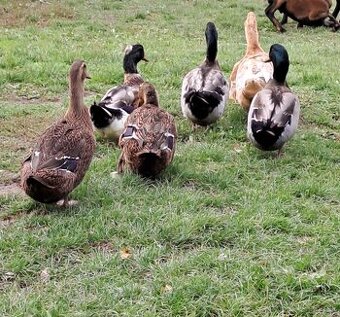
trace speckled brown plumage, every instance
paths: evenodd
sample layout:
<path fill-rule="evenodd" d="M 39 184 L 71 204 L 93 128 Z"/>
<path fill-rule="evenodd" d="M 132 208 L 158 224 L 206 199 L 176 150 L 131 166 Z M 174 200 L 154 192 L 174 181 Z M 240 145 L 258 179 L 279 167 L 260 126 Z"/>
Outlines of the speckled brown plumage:
<path fill-rule="evenodd" d="M 160 173 L 172 162 L 175 150 L 175 146 L 177 134 L 174 118 L 167 112 L 159 108 L 157 95 L 154 87 L 150 83 L 145 83 L 141 85 L 139 93 L 139 107 L 128 117 L 124 131 L 120 137 L 119 145 L 122 150 L 118 165 L 118 172 L 121 173 L 126 169 L 130 169 L 134 172 L 146 177 L 155 177 Z"/>
<path fill-rule="evenodd" d="M 85 78 L 89 78 L 86 71 L 86 64 L 82 61 L 77 61 L 72 64 L 69 77 L 70 89 L 70 102 L 69 107 L 64 117 L 50 126 L 38 139 L 31 153 L 22 165 L 21 174 L 21 185 L 25 192 L 32 198 L 40 202 L 47 203 L 52 203 L 64 199 L 66 204 L 68 194 L 81 182 L 90 164 L 95 148 L 95 142 L 92 125 L 89 113 L 83 102 L 84 90 L 84 82 Z"/>

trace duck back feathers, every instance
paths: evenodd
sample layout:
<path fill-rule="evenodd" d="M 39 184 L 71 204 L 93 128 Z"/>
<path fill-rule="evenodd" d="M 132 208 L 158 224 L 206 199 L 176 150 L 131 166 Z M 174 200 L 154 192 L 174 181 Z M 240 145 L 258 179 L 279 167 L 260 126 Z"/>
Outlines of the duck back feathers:
<path fill-rule="evenodd" d="M 83 61 L 78 61 L 72 65 L 70 73 L 70 105 L 63 119 L 59 120 L 51 126 L 41 135 L 28 158 L 23 163 L 21 171 L 21 185 L 27 194 L 34 199 L 40 202 L 47 203 L 52 203 L 65 198 L 82 180 L 90 164 L 95 148 L 95 141 L 90 117 L 87 109 L 83 104 L 83 82 L 87 76 L 82 65 L 85 65 Z"/>
<path fill-rule="evenodd" d="M 218 34 L 215 26 L 212 22 L 208 22 L 205 33 L 207 46 L 207 51 L 205 61 L 198 67 L 187 73 L 183 80 L 181 98 L 181 106 L 183 115 L 193 122 L 195 124 L 203 125 L 208 125 L 216 121 L 222 116 L 228 96 L 229 92 L 228 84 L 224 76 L 216 59 L 217 53 L 217 46 Z"/>

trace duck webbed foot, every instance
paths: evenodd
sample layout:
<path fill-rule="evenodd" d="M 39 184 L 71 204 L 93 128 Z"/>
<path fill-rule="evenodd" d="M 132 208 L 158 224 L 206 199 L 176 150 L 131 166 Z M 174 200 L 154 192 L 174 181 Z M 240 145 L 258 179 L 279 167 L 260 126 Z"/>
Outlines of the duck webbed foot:
<path fill-rule="evenodd" d="M 56 204 L 57 206 L 65 208 L 67 207 L 74 206 L 78 204 L 78 201 L 74 200 L 69 200 L 68 196 L 67 196 L 63 199 L 59 200 Z"/>
<path fill-rule="evenodd" d="M 283 152 L 282 148 L 283 150 L 282 146 L 278 151 L 277 154 L 277 158 L 281 158 L 283 156 Z"/>

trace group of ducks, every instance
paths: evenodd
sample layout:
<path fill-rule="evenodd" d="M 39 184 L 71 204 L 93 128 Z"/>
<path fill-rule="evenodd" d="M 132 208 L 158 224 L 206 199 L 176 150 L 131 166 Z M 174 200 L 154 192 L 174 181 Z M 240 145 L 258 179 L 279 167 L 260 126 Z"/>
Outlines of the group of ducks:
<path fill-rule="evenodd" d="M 117 142 L 121 150 L 117 168 L 118 173 L 130 170 L 145 177 L 155 177 L 165 169 L 173 160 L 176 144 L 177 132 L 174 117 L 159 107 L 158 95 L 154 86 L 144 81 L 137 69 L 137 64 L 142 60 L 147 61 L 142 44 L 129 45 L 125 50 L 123 63 L 124 71 L 124 83 L 107 91 L 99 103 L 94 103 L 89 110 L 84 104 L 84 80 L 89 77 L 84 61 L 75 61 L 71 67 L 69 77 L 70 103 L 67 111 L 63 118 L 52 125 L 41 135 L 31 153 L 23 162 L 21 172 L 21 186 L 31 198 L 44 203 L 57 203 L 64 206 L 72 204 L 68 199 L 68 195 L 82 180 L 91 162 L 95 149 L 95 139 L 93 127 L 107 137 Z M 268 54 L 260 48 L 255 13 L 249 12 L 245 24 L 245 29 L 247 44 L 246 54 L 234 67 L 229 80 L 224 77 L 216 57 L 217 51 L 218 34 L 214 23 L 208 22 L 205 33 L 207 46 L 206 58 L 202 64 L 188 73 L 183 79 L 181 97 L 181 108 L 184 116 L 192 122 L 194 129 L 197 125 L 207 126 L 220 119 L 229 98 L 236 100 L 248 113 L 247 135 L 250 141 L 257 147 L 263 150 L 281 150 L 285 142 L 292 137 L 297 127 L 299 115 L 299 101 L 285 83 L 289 65 L 288 53 L 282 45 L 276 44 L 272 45 Z"/>

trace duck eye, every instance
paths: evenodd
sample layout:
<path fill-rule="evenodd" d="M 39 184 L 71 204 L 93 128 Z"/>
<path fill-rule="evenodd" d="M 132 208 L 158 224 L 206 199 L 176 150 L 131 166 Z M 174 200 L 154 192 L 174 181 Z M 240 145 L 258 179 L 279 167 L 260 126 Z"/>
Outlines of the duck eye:
<path fill-rule="evenodd" d="M 83 68 L 86 69 L 86 64 L 83 64 Z"/>

